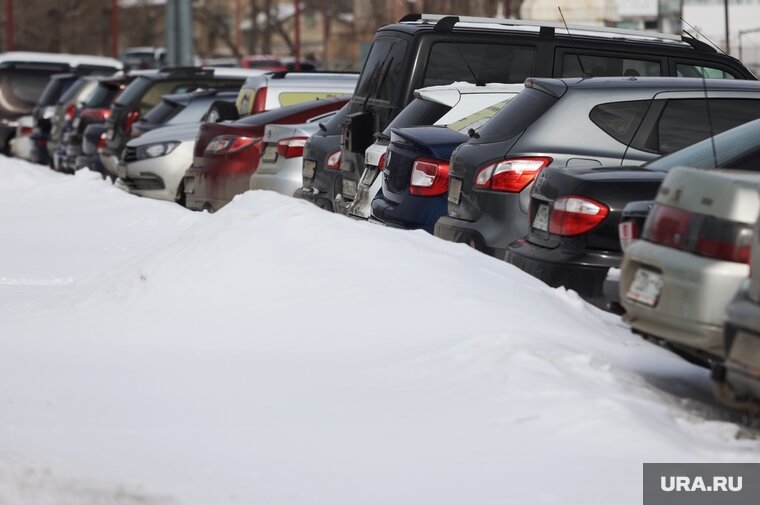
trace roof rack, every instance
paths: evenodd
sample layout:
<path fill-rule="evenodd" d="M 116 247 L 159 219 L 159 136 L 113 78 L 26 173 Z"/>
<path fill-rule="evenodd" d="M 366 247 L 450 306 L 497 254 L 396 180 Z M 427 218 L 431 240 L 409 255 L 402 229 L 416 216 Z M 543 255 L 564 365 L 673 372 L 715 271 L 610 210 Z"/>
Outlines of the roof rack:
<path fill-rule="evenodd" d="M 425 23 L 435 23 L 438 31 L 450 31 L 456 23 L 489 24 L 497 24 L 507 26 L 521 26 L 558 29 L 566 32 L 571 30 L 595 33 L 606 33 L 615 35 L 628 36 L 681 43 L 685 41 L 678 35 L 601 26 L 568 24 L 546 21 L 520 20 L 516 19 L 442 15 L 438 14 L 409 14 L 403 17 L 399 22 L 419 21 Z"/>

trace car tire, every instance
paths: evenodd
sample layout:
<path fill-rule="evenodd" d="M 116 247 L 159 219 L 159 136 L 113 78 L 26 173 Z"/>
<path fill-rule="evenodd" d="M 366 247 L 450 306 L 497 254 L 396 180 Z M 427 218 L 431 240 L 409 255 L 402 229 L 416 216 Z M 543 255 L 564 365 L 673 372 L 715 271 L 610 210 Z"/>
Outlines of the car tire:
<path fill-rule="evenodd" d="M 175 198 L 175 202 L 180 205 L 184 207 L 185 207 L 186 201 L 186 197 L 184 185 L 184 181 L 180 181 Z"/>

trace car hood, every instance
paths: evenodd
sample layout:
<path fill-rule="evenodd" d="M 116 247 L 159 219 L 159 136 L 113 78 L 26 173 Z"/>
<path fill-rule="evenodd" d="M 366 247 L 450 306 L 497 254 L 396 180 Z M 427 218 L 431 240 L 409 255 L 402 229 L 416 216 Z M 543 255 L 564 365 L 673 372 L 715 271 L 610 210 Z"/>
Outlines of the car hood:
<path fill-rule="evenodd" d="M 188 123 L 172 126 L 157 128 L 129 141 L 128 147 L 136 147 L 160 142 L 173 141 L 185 141 L 195 139 L 198 134 L 200 123 Z"/>

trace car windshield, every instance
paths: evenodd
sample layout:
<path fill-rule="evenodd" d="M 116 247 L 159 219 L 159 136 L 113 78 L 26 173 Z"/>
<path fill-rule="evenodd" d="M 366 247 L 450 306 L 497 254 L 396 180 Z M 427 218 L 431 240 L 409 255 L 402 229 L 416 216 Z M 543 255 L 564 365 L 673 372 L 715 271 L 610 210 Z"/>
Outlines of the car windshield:
<path fill-rule="evenodd" d="M 647 163 L 642 167 L 652 170 L 666 172 L 676 166 L 684 166 L 707 169 L 719 167 L 727 164 L 731 161 L 758 149 L 760 136 L 760 118 L 712 137 L 704 140 Z"/>

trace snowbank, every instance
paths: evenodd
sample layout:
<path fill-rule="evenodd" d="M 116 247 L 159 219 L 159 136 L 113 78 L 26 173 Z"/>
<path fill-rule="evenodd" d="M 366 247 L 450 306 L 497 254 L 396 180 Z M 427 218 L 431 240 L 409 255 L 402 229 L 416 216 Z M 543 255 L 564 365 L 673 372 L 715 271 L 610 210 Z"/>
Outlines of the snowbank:
<path fill-rule="evenodd" d="M 119 492 L 141 503 L 435 504 L 490 503 L 641 503 L 642 462 L 760 461 L 760 442 L 740 437 L 737 425 L 715 419 L 700 402 L 682 400 L 668 391 L 710 396 L 707 373 L 632 335 L 617 317 L 597 311 L 566 291 L 551 289 L 507 264 L 425 234 L 387 229 L 329 214 L 309 204 L 266 192 L 249 192 L 215 215 L 191 213 L 174 205 L 134 197 L 89 176 L 65 177 L 31 165 L 0 158 L 0 237 L 9 247 L 0 247 L 0 487 L 0 503 L 87 502 L 118 503 Z M 40 281 L 30 288 L 22 279 Z"/>

